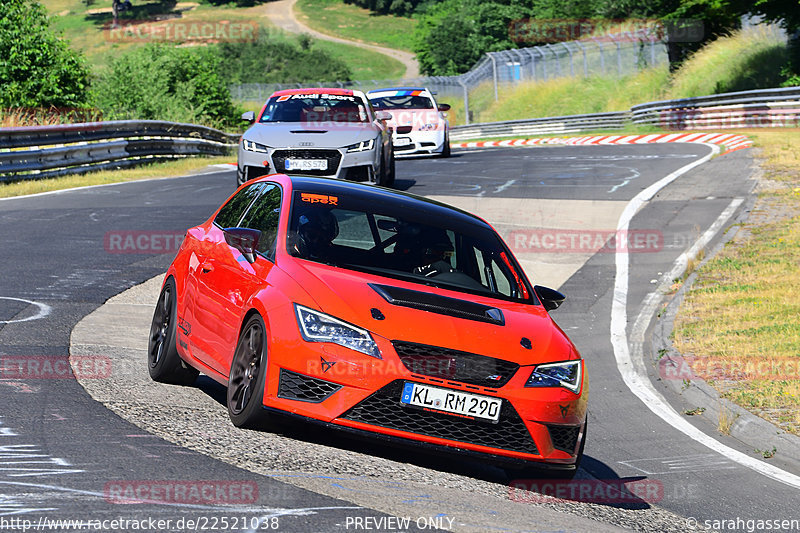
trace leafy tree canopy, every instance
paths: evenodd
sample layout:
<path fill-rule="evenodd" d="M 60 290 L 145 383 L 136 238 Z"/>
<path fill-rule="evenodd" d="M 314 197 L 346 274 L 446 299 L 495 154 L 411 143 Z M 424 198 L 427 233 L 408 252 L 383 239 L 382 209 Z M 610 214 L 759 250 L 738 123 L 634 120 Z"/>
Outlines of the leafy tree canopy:
<path fill-rule="evenodd" d="M 46 13 L 42 5 L 32 0 L 1 0 L 0 5 L 0 107 L 85 107 L 88 101 L 89 71 L 80 55 L 69 48 L 67 43 L 50 30 Z"/>

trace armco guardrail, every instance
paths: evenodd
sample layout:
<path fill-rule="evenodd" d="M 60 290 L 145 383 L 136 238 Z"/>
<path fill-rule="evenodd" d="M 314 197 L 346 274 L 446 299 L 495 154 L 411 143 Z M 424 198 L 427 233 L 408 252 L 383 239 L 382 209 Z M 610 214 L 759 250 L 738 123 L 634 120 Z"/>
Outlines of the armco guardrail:
<path fill-rule="evenodd" d="M 633 106 L 630 111 L 544 118 L 476 124 L 451 128 L 451 140 L 466 140 L 470 139 L 568 133 L 620 129 L 629 124 L 653 125 L 672 130 L 707 129 L 726 129 L 764 127 L 800 127 L 800 87 L 790 87 L 728 93 L 692 98 L 652 102 Z"/>
<path fill-rule="evenodd" d="M 656 125 L 669 129 L 693 129 L 759 127 L 800 127 L 800 87 L 782 88 L 736 92 L 682 99 L 652 102 L 631 107 L 632 122 L 636 124 L 649 124 Z"/>
<path fill-rule="evenodd" d="M 158 159 L 194 155 L 226 155 L 234 147 L 239 135 L 229 134 L 205 126 L 159 121 L 109 121 L 105 122 L 10 128 L 0 129 L 0 182 L 37 179 L 111 168 L 129 167 Z"/>
<path fill-rule="evenodd" d="M 450 139 L 455 140 L 520 135 L 526 136 L 531 135 L 567 133 L 596 130 L 621 129 L 630 122 L 630 112 L 617 112 L 567 116 L 477 124 L 465 126 L 455 126 L 451 128 Z"/>

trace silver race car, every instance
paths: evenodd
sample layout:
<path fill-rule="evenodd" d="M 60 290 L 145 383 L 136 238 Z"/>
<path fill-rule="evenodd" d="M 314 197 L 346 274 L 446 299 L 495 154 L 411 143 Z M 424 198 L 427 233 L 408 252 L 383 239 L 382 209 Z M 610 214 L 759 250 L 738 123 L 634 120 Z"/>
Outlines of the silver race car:
<path fill-rule="evenodd" d="M 334 177 L 347 180 L 368 182 L 386 186 L 393 185 L 395 173 L 391 131 L 385 120 L 392 118 L 388 112 L 375 111 L 364 93 L 358 90 L 311 88 L 278 91 L 272 94 L 257 117 L 252 111 L 243 114 L 242 119 L 254 123 L 241 137 L 238 150 L 237 185 L 267 174 L 279 173 Z"/>

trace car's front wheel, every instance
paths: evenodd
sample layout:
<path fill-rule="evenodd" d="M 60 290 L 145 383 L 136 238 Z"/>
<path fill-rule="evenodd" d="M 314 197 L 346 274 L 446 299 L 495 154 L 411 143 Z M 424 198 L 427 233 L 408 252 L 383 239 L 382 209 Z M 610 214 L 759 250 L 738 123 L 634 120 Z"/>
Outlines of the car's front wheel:
<path fill-rule="evenodd" d="M 155 381 L 166 383 L 186 385 L 193 383 L 199 374 L 197 370 L 183 362 L 177 352 L 176 341 L 177 292 L 174 278 L 169 277 L 163 286 L 152 320 L 148 348 L 148 368 L 151 378 Z"/>
<path fill-rule="evenodd" d="M 449 136 L 447 133 L 444 140 L 442 152 L 440 153 L 440 157 L 445 158 L 450 157 L 451 153 L 451 150 Z"/>
<path fill-rule="evenodd" d="M 263 418 L 263 410 L 262 406 L 266 375 L 267 347 L 266 329 L 261 315 L 255 314 L 245 324 L 236 347 L 231 365 L 227 393 L 227 404 L 229 415 L 234 425 L 238 427 L 254 427 L 260 424 Z"/>

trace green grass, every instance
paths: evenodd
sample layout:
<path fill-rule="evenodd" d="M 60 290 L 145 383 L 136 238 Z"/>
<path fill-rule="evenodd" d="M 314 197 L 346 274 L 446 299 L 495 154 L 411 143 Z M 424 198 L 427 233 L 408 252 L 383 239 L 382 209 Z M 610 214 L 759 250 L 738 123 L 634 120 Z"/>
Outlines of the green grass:
<path fill-rule="evenodd" d="M 111 20 L 110 13 L 89 13 L 111 7 L 111 0 L 98 0 L 87 7 L 83 0 L 54 0 L 46 5 L 52 18 L 51 26 L 62 33 L 69 40 L 72 47 L 83 52 L 88 62 L 95 71 L 105 67 L 109 57 L 145 43 L 131 42 L 114 42 L 104 28 Z M 146 19 L 157 14 L 180 14 L 183 22 L 202 21 L 218 21 L 255 22 L 265 27 L 276 38 L 297 42 L 298 36 L 284 33 L 272 27 L 265 14 L 269 8 L 269 2 L 257 4 L 251 7 L 236 8 L 234 3 L 216 6 L 209 3 L 199 3 L 147 2 L 133 1 L 135 12 L 122 14 L 121 21 Z M 406 72 L 401 62 L 379 53 L 354 46 L 312 39 L 313 47 L 328 51 L 344 61 L 353 73 L 353 79 L 375 79 L 400 77 Z"/>
<path fill-rule="evenodd" d="M 322 33 L 346 39 L 364 42 L 401 50 L 412 51 L 414 29 L 416 21 L 411 18 L 402 17 L 391 15 L 375 15 L 368 10 L 357 6 L 346 4 L 341 0 L 299 0 L 296 5 L 296 14 L 303 23 Z"/>
<path fill-rule="evenodd" d="M 796 321 L 800 311 L 800 287 L 796 282 L 800 272 L 800 154 L 790 148 L 800 143 L 800 129 L 746 131 L 765 160 L 762 165 L 767 177 L 772 180 L 770 189 L 761 193 L 748 221 L 741 226 L 739 235 L 716 256 L 698 270 L 698 278 L 682 303 L 675 323 L 674 338 L 677 349 L 698 359 L 719 361 L 726 371 L 715 377 L 713 385 L 725 397 L 771 421 L 786 430 L 800 434 L 800 327 Z M 735 368 L 754 368 L 766 361 L 790 372 L 734 372 Z"/>
<path fill-rule="evenodd" d="M 343 44 L 322 40 L 315 40 L 313 47 L 328 51 L 333 55 L 345 61 L 352 71 L 352 79 L 357 80 L 385 79 L 400 78 L 405 74 L 406 68 L 400 61 L 380 53 L 350 45 Z M 336 81 L 334 80 L 319 80 L 323 81 Z"/>
<path fill-rule="evenodd" d="M 781 67 L 788 61 L 788 54 L 785 42 L 773 31 L 763 27 L 755 27 L 747 30 L 736 32 L 730 36 L 720 38 L 704 47 L 692 56 L 673 78 L 669 90 L 664 93 L 669 98 L 683 98 L 761 88 L 778 87 L 784 79 L 780 74 Z"/>

